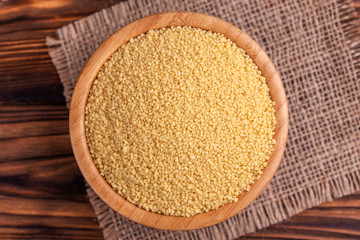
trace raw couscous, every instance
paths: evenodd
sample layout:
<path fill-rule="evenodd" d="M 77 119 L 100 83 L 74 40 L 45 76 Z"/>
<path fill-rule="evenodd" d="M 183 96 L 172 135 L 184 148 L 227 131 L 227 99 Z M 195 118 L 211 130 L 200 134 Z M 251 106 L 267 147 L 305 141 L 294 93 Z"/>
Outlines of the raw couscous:
<path fill-rule="evenodd" d="M 132 203 L 146 210 L 173 216 L 190 216 L 215 209 L 227 203 L 236 201 L 241 193 L 248 190 L 253 182 L 260 177 L 274 146 L 275 111 L 265 79 L 251 58 L 231 41 L 220 34 L 191 27 L 172 27 L 150 31 L 130 40 L 115 52 L 102 67 L 92 85 L 86 107 L 85 125 L 87 141 L 91 155 L 102 176 L 120 195 Z"/>

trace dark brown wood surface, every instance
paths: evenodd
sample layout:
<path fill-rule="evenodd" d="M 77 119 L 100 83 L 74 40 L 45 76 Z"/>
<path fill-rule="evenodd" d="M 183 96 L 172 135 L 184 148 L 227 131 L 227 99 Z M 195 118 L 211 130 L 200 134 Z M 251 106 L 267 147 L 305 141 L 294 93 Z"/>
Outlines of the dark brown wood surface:
<path fill-rule="evenodd" d="M 0 0 L 0 239 L 102 239 L 102 235 L 95 218 L 95 216 L 86 196 L 84 182 L 73 157 L 68 134 L 68 113 L 62 93 L 62 87 L 48 54 L 45 42 L 45 36 L 55 36 L 55 29 L 118 2 L 118 0 L 111 1 L 91 0 L 50 0 L 36 1 L 32 0 L 12 1 Z M 242 238 L 245 239 L 360 239 L 360 192 L 338 200 L 326 203 L 301 213 L 283 222 Z M 360 18 L 360 0 L 355 2 Z"/>

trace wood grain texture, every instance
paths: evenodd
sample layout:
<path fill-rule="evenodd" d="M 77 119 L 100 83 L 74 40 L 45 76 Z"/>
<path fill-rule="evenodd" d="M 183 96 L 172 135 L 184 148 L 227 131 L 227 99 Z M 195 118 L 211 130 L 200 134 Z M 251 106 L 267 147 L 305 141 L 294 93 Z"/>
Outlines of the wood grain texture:
<path fill-rule="evenodd" d="M 53 36 L 56 29 L 74 20 L 82 18 L 100 9 L 114 4 L 119 1 L 106 1 L 86 0 L 72 0 L 24 1 L 0 1 L 0 145 L 8 140 L 32 137 L 59 136 L 58 143 L 69 146 L 69 139 L 62 136 L 68 134 L 68 113 L 62 93 L 62 88 L 55 70 L 46 51 L 45 36 Z M 38 155 L 30 157 L 19 145 L 10 145 L 10 149 L 21 153 L 5 153 L 14 157 L 0 161 L 0 239 L 102 239 L 101 232 L 95 220 L 95 216 L 86 196 L 84 182 L 75 162 L 72 153 L 46 152 L 47 156 Z M 274 225 L 256 233 L 248 235 L 240 239 L 360 239 L 360 192 L 319 206 L 303 212 L 281 223 Z M 355 5 L 360 15 L 360 1 L 355 1 Z M 9 149 L 5 149 L 0 151 L 0 156 Z M 42 144 L 50 144 L 43 140 Z M 14 125 L 17 129 L 10 128 Z M 31 208 L 26 207 L 31 203 Z"/>

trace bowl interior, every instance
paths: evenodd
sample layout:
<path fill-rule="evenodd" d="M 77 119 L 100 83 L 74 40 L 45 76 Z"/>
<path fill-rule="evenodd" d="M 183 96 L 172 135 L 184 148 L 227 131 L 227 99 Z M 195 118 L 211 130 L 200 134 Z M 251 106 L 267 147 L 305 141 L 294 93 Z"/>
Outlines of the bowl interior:
<path fill-rule="evenodd" d="M 155 228 L 170 230 L 190 230 L 209 226 L 225 220 L 236 214 L 250 204 L 264 189 L 275 173 L 280 163 L 285 148 L 288 130 L 288 107 L 284 89 L 278 73 L 271 61 L 266 54 L 255 41 L 242 31 L 229 23 L 215 17 L 203 14 L 190 12 L 167 12 L 146 17 L 131 23 L 121 29 L 104 42 L 95 52 L 87 63 L 79 77 L 73 93 L 70 110 L 70 134 L 73 151 L 80 169 L 87 182 L 101 199 L 113 209 L 122 215 L 138 223 Z M 107 60 L 119 47 L 130 39 L 150 30 L 171 26 L 191 26 L 220 33 L 234 42 L 250 56 L 259 68 L 266 79 L 272 100 L 275 101 L 275 113 L 276 117 L 275 136 L 276 144 L 261 177 L 252 185 L 250 190 L 239 196 L 238 202 L 226 204 L 218 209 L 205 213 L 198 214 L 189 218 L 169 216 L 146 211 L 130 203 L 115 192 L 99 173 L 91 157 L 86 140 L 84 123 L 86 102 L 92 83 L 102 66 Z"/>

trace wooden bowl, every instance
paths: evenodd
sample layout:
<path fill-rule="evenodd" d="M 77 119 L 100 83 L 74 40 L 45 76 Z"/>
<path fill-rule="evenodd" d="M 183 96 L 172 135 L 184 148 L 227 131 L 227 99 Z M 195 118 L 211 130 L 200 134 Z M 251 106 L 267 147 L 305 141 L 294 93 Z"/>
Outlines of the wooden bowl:
<path fill-rule="evenodd" d="M 281 161 L 286 144 L 288 129 L 288 107 L 285 92 L 279 74 L 269 58 L 255 41 L 242 31 L 231 24 L 213 16 L 191 12 L 167 12 L 146 17 L 131 23 L 118 31 L 104 42 L 95 52 L 87 63 L 79 77 L 73 93 L 70 110 L 70 134 L 73 151 L 80 169 L 87 182 L 101 199 L 113 209 L 122 215 L 136 222 L 150 227 L 168 230 L 189 230 L 207 227 L 225 220 L 238 213 L 256 199 L 273 177 Z M 144 210 L 132 204 L 116 193 L 100 174 L 91 157 L 86 139 L 84 122 L 87 99 L 93 81 L 96 77 L 101 67 L 116 50 L 130 39 L 150 30 L 171 26 L 191 26 L 220 33 L 235 43 L 249 55 L 260 69 L 268 84 L 272 100 L 276 102 L 275 109 L 276 120 L 275 137 L 276 141 L 275 148 L 261 176 L 251 187 L 249 191 L 240 195 L 238 202 L 227 204 L 215 210 L 190 217 L 180 217 L 168 216 Z"/>

